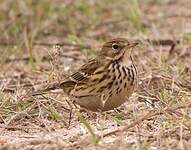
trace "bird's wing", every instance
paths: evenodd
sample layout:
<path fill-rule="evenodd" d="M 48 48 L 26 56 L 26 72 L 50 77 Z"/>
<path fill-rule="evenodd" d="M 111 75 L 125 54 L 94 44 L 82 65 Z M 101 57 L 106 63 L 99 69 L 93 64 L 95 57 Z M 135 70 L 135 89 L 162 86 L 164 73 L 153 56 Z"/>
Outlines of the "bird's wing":
<path fill-rule="evenodd" d="M 71 90 L 74 89 L 75 85 L 79 83 L 84 83 L 88 82 L 89 77 L 92 75 L 99 65 L 99 61 L 97 59 L 93 59 L 91 60 L 90 60 L 85 64 L 74 73 L 61 83 L 60 86 L 67 94 L 70 93 Z"/>
<path fill-rule="evenodd" d="M 85 64 L 79 68 L 79 70 L 72 74 L 69 78 L 74 81 L 78 83 L 87 81 L 89 78 L 94 72 L 98 67 L 99 65 L 99 63 L 97 59 L 94 59 L 90 60 Z"/>

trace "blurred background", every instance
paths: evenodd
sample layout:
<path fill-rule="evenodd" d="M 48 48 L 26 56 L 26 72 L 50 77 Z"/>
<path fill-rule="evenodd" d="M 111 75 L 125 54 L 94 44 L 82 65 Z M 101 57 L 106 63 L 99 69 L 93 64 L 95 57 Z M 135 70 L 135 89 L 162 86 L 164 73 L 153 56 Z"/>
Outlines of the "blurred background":
<path fill-rule="evenodd" d="M 10 142 L 20 144 L 22 140 L 27 141 L 27 137 L 21 140 L 20 135 L 26 134 L 25 128 L 30 135 L 35 135 L 39 136 L 53 131 L 60 130 L 59 139 L 65 138 L 59 143 L 53 136 L 52 142 L 46 144 L 56 143 L 58 147 L 67 145 L 64 141 L 80 140 L 79 135 L 84 135 L 85 133 L 77 117 L 74 117 L 70 130 L 65 131 L 69 118 L 69 108 L 62 91 L 57 93 L 50 94 L 45 97 L 26 97 L 30 91 L 34 91 L 38 85 L 62 80 L 67 75 L 75 70 L 90 58 L 95 57 L 96 51 L 99 50 L 103 43 L 112 38 L 123 37 L 140 41 L 141 44 L 132 52 L 139 71 L 139 85 L 134 97 L 119 109 L 124 113 L 113 113 L 108 119 L 99 118 L 102 129 L 120 125 L 124 125 L 125 122 L 132 122 L 149 110 L 153 110 L 157 111 L 173 105 L 186 105 L 190 101 L 191 79 L 191 0 L 0 0 L 0 124 L 11 127 L 17 127 L 20 131 L 17 133 L 8 129 L 1 132 Z M 134 149 L 144 149 L 153 147 L 156 149 L 173 149 L 179 146 L 179 148 L 186 143 L 190 143 L 190 125 L 189 120 L 190 108 L 186 108 L 180 112 L 173 113 L 166 112 L 167 115 L 156 117 L 143 123 L 144 125 L 124 134 L 125 138 L 115 137 L 113 142 L 108 144 L 114 146 L 114 149 L 125 146 Z M 88 121 L 94 129 L 100 130 L 95 120 L 90 117 Z M 145 101 L 151 101 L 152 105 L 145 105 Z M 69 133 L 67 138 L 62 135 Z M 103 146 L 109 146 L 103 142 Z M 32 130 L 28 130 L 31 126 Z M 43 143 L 42 140 L 39 145 Z"/>
<path fill-rule="evenodd" d="M 64 44 L 65 51 L 73 49 L 74 50 L 79 49 L 86 58 L 94 56 L 95 50 L 99 49 L 106 40 L 117 37 L 123 37 L 142 40 L 147 39 L 155 40 L 162 39 L 178 40 L 180 41 L 190 39 L 191 29 L 190 21 L 191 15 L 190 10 L 191 2 L 188 0 L 121 0 L 117 1 L 113 0 L 102 0 L 98 1 L 94 0 L 40 0 L 0 0 L 0 44 L 1 58 L 0 62 L 24 60 L 25 61 L 29 60 L 30 65 L 33 69 L 40 66 L 40 62 L 47 59 L 45 53 L 48 53 L 55 43 Z"/>

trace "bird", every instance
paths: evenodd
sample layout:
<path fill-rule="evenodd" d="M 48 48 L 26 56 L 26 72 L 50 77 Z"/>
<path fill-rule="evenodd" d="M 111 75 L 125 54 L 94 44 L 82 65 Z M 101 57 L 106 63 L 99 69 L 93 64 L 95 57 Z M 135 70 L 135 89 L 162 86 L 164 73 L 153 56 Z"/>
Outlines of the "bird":
<path fill-rule="evenodd" d="M 138 41 L 129 40 L 125 38 L 114 38 L 104 43 L 102 47 L 95 58 L 89 60 L 77 70 L 66 78 L 63 82 L 60 83 L 60 86 L 66 94 L 73 102 L 81 107 L 94 112 L 102 112 L 112 110 L 118 107 L 124 103 L 131 96 L 135 89 L 137 85 L 137 71 L 132 55 L 132 50 L 138 45 Z"/>

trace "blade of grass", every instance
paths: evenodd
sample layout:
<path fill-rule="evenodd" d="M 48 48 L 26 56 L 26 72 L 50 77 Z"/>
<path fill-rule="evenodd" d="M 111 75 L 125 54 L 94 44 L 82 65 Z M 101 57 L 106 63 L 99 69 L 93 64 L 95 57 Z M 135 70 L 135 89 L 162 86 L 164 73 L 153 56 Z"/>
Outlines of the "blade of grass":
<path fill-rule="evenodd" d="M 82 115 L 80 112 L 77 112 L 77 114 L 79 118 L 80 121 L 89 132 L 91 135 L 93 141 L 95 145 L 97 145 L 99 141 L 99 139 L 95 133 L 94 132 L 90 125 Z"/>

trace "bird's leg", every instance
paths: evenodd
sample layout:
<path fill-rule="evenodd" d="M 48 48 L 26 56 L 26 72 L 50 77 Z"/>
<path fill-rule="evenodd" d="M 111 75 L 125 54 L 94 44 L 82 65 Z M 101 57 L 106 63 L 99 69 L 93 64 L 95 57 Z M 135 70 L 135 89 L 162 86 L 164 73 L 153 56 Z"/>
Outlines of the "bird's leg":
<path fill-rule="evenodd" d="M 71 124 L 72 118 L 73 115 L 72 114 L 73 114 L 73 109 L 77 109 L 77 107 L 74 101 L 72 101 L 72 104 L 71 101 L 66 99 L 66 101 L 68 104 L 70 108 L 70 111 L 69 111 L 69 122 L 68 122 L 68 125 L 67 128 L 69 128 Z M 73 106 L 75 106 L 73 107 Z M 76 107 L 74 108 L 74 107 Z"/>

